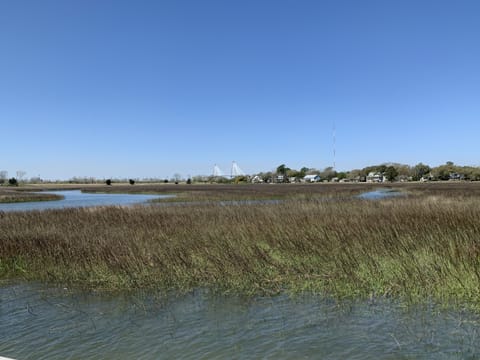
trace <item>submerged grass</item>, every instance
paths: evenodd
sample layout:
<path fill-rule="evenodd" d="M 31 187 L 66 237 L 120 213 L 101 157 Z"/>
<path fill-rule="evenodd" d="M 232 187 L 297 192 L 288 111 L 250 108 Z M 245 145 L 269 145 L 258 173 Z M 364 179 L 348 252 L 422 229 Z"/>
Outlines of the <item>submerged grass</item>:
<path fill-rule="evenodd" d="M 477 187 L 451 193 L 410 187 L 408 197 L 368 201 L 341 195 L 341 201 L 326 201 L 308 193 L 300 194 L 283 204 L 251 204 L 222 206 L 211 202 L 186 206 L 119 207 L 0 213 L 0 277 L 48 281 L 100 289 L 129 289 L 143 287 L 186 290 L 196 287 L 207 287 L 246 294 L 313 291 L 340 297 L 395 297 L 416 301 L 430 299 L 445 304 L 467 305 L 480 310 L 480 198 L 477 194 Z"/>

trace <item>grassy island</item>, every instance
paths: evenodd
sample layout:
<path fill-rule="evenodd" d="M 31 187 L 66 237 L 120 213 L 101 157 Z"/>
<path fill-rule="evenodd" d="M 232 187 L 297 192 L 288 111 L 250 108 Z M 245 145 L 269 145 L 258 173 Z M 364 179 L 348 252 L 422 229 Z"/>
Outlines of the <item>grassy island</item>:
<path fill-rule="evenodd" d="M 14 203 L 23 202 L 46 201 L 50 201 L 59 200 L 63 198 L 62 196 L 54 194 L 40 193 L 29 191 L 22 191 L 7 189 L 0 189 L 0 203 Z"/>
<path fill-rule="evenodd" d="M 313 291 L 339 297 L 396 297 L 418 301 L 427 299 L 447 304 L 467 305 L 480 310 L 480 184 L 473 183 L 395 184 L 406 196 L 373 201 L 357 199 L 352 194 L 371 189 L 373 185 L 282 185 L 187 187 L 153 189 L 157 192 L 177 192 L 190 199 L 230 199 L 234 192 L 237 198 L 281 198 L 285 200 L 276 204 L 266 203 L 227 205 L 210 201 L 161 206 L 115 207 L 0 213 L 0 277 L 5 279 L 22 278 L 100 289 L 130 289 L 134 288 L 185 289 L 204 287 L 250 294 L 260 292 L 265 293 Z"/>

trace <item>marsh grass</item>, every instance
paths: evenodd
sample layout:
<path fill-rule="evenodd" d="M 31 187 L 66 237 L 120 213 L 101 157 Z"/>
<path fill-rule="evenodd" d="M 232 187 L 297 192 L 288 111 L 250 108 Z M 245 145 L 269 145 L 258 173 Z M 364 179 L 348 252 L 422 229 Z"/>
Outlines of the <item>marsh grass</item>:
<path fill-rule="evenodd" d="M 30 192 L 22 191 L 7 189 L 0 189 L 0 203 L 10 203 L 27 202 L 46 201 L 50 201 L 63 199 L 63 196 L 54 194 L 46 194 Z"/>
<path fill-rule="evenodd" d="M 168 194 L 174 194 L 176 197 L 168 198 L 158 199 L 153 202 L 205 202 L 228 201 L 271 200 L 296 199 L 306 199 L 336 197 L 341 195 L 348 196 L 375 188 L 375 186 L 366 184 L 240 184 L 232 185 L 224 184 L 220 185 L 216 184 L 200 185 L 175 185 L 171 184 L 165 185 L 139 185 L 134 187 L 121 185 L 113 186 L 102 186 L 82 188 L 82 191 L 89 192 L 122 193 Z"/>
<path fill-rule="evenodd" d="M 298 193 L 287 202 L 277 204 L 223 205 L 213 202 L 184 206 L 117 207 L 55 210 L 12 213 L 0 213 L 0 275 L 4 278 L 19 278 L 75 285 L 81 287 L 111 290 L 145 288 L 188 290 L 197 287 L 207 287 L 221 291 L 247 294 L 287 292 L 317 292 L 341 298 L 360 297 L 364 298 L 393 297 L 414 301 L 433 300 L 443 304 L 467 306 L 480 310 L 480 198 L 475 186 L 449 193 L 444 190 L 409 187 L 407 197 L 371 201 L 352 198 L 339 191 L 330 192 L 329 201 L 310 193 Z"/>

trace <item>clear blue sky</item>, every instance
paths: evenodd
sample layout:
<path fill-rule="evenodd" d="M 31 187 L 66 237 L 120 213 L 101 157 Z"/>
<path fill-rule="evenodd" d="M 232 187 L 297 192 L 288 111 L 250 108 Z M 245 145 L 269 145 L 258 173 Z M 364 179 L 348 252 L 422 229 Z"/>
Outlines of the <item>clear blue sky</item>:
<path fill-rule="evenodd" d="M 386 162 L 427 163 L 433 166 L 450 161 L 463 165 L 480 165 L 480 1 L 404 0 L 359 1 L 355 0 L 236 0 L 171 0 L 133 1 L 108 0 L 48 1 L 0 0 L 0 170 L 8 170 L 12 177 L 17 169 L 27 171 L 27 177 L 40 175 L 48 179 L 66 179 L 75 176 L 116 177 L 171 177 L 175 172 L 184 175 L 211 174 L 216 163 L 227 173 L 233 159 L 247 173 L 271 170 L 283 163 L 292 168 L 310 167 L 323 168 L 332 165 L 332 127 L 336 124 L 336 162 L 338 171 Z"/>

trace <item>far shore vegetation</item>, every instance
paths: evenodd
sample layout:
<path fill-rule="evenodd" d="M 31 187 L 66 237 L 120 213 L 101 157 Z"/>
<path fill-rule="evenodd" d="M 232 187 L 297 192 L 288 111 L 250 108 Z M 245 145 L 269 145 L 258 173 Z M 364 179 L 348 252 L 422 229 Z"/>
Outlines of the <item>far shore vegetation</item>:
<path fill-rule="evenodd" d="M 8 178 L 8 171 L 0 169 L 0 187 L 5 186 L 15 187 L 20 185 L 59 186 L 64 186 L 69 184 L 73 186 L 84 185 L 109 185 L 128 184 L 132 185 L 157 183 L 172 184 L 243 183 L 289 183 L 312 182 L 408 182 L 423 181 L 480 181 L 480 167 L 474 166 L 466 166 L 455 164 L 448 160 L 445 164 L 433 167 L 423 163 L 419 163 L 413 166 L 399 163 L 387 163 L 369 166 L 361 169 L 354 169 L 347 171 L 338 171 L 332 167 L 327 167 L 322 170 L 314 168 L 304 167 L 297 169 L 290 168 L 285 164 L 278 165 L 274 170 L 247 175 L 238 175 L 226 174 L 222 176 L 214 175 L 200 175 L 189 177 L 185 177 L 177 173 L 169 178 L 114 178 L 100 179 L 92 177 L 74 177 L 68 180 L 45 180 L 38 176 L 27 178 L 25 171 L 16 171 L 17 177 Z"/>
<path fill-rule="evenodd" d="M 227 293 L 264 294 L 314 292 L 339 298 L 394 298 L 407 301 L 432 301 L 448 305 L 464 306 L 480 311 L 480 182 L 450 181 L 446 182 L 377 184 L 205 185 L 105 185 L 87 188 L 91 191 L 132 191 L 163 193 L 176 193 L 194 202 L 165 206 L 106 207 L 20 212 L 0 212 L 0 278 L 31 280 L 101 290 L 125 290 L 142 288 L 186 291 L 193 288 L 206 287 Z M 358 199 L 355 194 L 377 188 L 394 189 L 404 192 L 405 196 L 373 201 Z M 217 199 L 285 199 L 277 203 L 243 203 L 239 205 L 225 205 Z"/>

